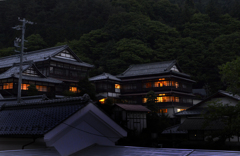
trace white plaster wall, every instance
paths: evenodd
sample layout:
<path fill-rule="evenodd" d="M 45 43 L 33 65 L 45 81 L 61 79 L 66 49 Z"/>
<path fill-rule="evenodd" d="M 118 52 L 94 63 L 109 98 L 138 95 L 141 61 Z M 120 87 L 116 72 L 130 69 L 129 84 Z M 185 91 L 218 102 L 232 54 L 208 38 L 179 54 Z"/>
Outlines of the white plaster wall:
<path fill-rule="evenodd" d="M 115 142 L 122 137 L 127 136 L 127 132 L 123 129 L 110 118 L 101 111 L 93 104 L 89 104 L 73 115 L 61 124 L 51 131 L 44 135 L 44 139 L 47 146 L 51 147 L 55 147 L 62 156 L 66 156 L 76 152 L 94 144 L 105 145 L 110 146 L 114 146 Z"/>

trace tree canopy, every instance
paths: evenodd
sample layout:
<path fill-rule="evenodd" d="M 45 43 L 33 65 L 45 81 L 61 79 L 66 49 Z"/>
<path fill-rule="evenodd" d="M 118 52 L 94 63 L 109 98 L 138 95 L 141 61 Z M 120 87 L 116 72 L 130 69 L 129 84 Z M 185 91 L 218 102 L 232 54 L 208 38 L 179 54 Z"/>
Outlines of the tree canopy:
<path fill-rule="evenodd" d="M 130 64 L 172 60 L 177 60 L 185 73 L 190 74 L 197 83 L 193 85 L 196 89 L 208 85 L 214 93 L 217 89 L 223 89 L 218 66 L 233 60 L 240 55 L 238 43 L 239 43 L 240 21 L 240 12 L 238 8 L 239 2 L 235 0 L 203 0 L 199 1 L 193 0 L 92 0 L 88 1 L 84 0 L 58 0 L 40 1 L 28 0 L 9 0 L 0 2 L 0 57 L 15 54 L 12 50 L 13 42 L 14 38 L 20 36 L 21 32 L 10 28 L 19 24 L 17 17 L 25 18 L 38 24 L 27 25 L 26 33 L 26 37 L 29 42 L 25 44 L 29 51 L 50 47 L 56 45 L 68 44 L 79 57 L 84 61 L 95 65 L 96 68 L 91 71 L 90 76 L 98 75 L 103 71 L 113 74 L 118 74 L 124 71 Z"/>

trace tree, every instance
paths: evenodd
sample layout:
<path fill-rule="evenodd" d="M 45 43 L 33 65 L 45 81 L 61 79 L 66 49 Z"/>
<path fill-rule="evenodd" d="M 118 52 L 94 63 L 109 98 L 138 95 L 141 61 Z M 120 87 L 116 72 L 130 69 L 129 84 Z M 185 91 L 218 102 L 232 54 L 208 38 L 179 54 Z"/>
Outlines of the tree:
<path fill-rule="evenodd" d="M 155 114 L 158 110 L 158 107 L 156 103 L 157 96 L 154 91 L 149 91 L 146 96 L 147 100 L 147 104 L 146 102 L 147 106 L 147 108 L 154 112 Z"/>
<path fill-rule="evenodd" d="M 38 91 L 35 85 L 31 84 L 28 86 L 28 94 L 29 96 L 33 96 L 38 94 Z"/>
<path fill-rule="evenodd" d="M 237 58 L 237 59 L 227 63 L 220 66 L 219 65 L 220 73 L 222 76 L 222 80 L 227 86 L 227 91 L 231 92 L 231 93 L 240 95 L 240 57 Z"/>
<path fill-rule="evenodd" d="M 24 51 L 31 51 L 43 49 L 47 47 L 47 45 L 45 41 L 43 39 L 39 34 L 33 34 L 27 37 L 27 39 L 28 43 L 27 41 L 24 46 L 25 47 L 28 49 Z"/>
<path fill-rule="evenodd" d="M 80 94 L 81 96 L 85 94 L 88 94 L 92 100 L 95 100 L 96 98 L 96 91 L 95 87 L 88 79 L 88 77 L 85 77 L 85 78 L 79 81 L 78 86 L 79 91 L 80 89 Z"/>
<path fill-rule="evenodd" d="M 230 106 L 230 104 L 224 104 L 219 101 L 214 101 L 208 105 L 208 112 L 205 114 L 204 115 L 205 120 L 204 127 L 211 126 L 212 123 L 220 125 L 219 127 L 222 126 L 224 127 L 215 131 L 213 131 L 208 133 L 208 137 L 209 141 L 213 141 L 213 139 L 217 139 L 216 143 L 217 142 L 224 144 L 226 140 L 226 139 L 230 138 L 234 136 L 239 136 L 240 134 L 240 105 L 239 103 L 234 106 Z"/>

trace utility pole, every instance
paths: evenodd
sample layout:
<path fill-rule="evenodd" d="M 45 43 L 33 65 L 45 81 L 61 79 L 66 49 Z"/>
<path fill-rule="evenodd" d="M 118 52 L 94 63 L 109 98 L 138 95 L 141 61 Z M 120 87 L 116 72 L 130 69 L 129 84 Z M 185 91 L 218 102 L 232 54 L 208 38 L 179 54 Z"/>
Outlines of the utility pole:
<path fill-rule="evenodd" d="M 18 92 L 17 101 L 19 104 L 21 101 L 21 92 L 22 76 L 22 65 L 23 61 L 21 60 L 23 60 L 24 46 L 24 41 L 27 41 L 25 40 L 24 39 L 24 38 L 26 26 L 27 22 L 29 24 L 33 24 L 33 22 L 29 21 L 27 21 L 24 17 L 22 20 L 19 18 L 17 19 L 24 24 L 21 25 L 23 26 L 18 25 L 18 26 L 13 27 L 13 29 L 20 30 L 22 30 L 22 35 L 21 39 L 17 38 L 16 39 L 14 42 L 14 46 L 17 47 L 20 47 L 20 46 L 18 46 L 18 42 L 22 41 L 21 42 L 21 43 L 20 59 L 19 74 L 18 88 Z M 18 52 L 20 51 L 16 51 L 14 52 Z"/>

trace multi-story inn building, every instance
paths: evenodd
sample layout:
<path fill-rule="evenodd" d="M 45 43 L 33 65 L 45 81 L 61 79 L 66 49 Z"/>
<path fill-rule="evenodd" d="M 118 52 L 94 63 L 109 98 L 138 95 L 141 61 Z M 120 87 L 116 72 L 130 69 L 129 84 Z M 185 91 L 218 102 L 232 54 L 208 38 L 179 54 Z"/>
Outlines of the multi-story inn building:
<path fill-rule="evenodd" d="M 22 87 L 21 85 L 22 92 L 22 96 L 27 95 L 27 88 L 30 84 L 34 84 L 40 93 L 48 94 L 46 95 L 50 96 L 54 96 L 57 94 L 61 95 L 64 91 L 69 90 L 67 91 L 77 92 L 77 84 L 81 78 L 88 76 L 88 71 L 94 66 L 80 60 L 72 50 L 66 45 L 62 46 L 54 47 L 31 52 L 28 52 L 23 55 L 22 76 Z M 5 96 L 17 96 L 19 73 L 20 59 L 19 55 L 13 55 L 9 56 L 0 58 L 0 93 Z"/>
<path fill-rule="evenodd" d="M 106 93 L 108 88 L 120 87 L 120 98 L 122 103 L 134 104 L 138 104 L 145 105 L 147 101 L 146 95 L 150 91 L 154 91 L 157 96 L 156 102 L 160 112 L 166 113 L 173 117 L 174 113 L 184 110 L 192 106 L 193 102 L 192 85 L 195 81 L 191 80 L 190 75 L 183 73 L 176 61 L 170 61 L 150 63 L 145 64 L 131 65 L 126 71 L 119 75 L 115 76 L 115 77 L 111 75 L 111 84 L 108 78 L 108 84 L 106 84 L 106 79 L 104 79 Z M 100 75 L 89 79 L 96 84 L 102 84 L 103 79 L 100 79 Z M 98 93 L 102 95 L 102 93 L 99 89 L 100 85 L 96 85 Z M 119 86 L 115 84 L 121 84 Z"/>

